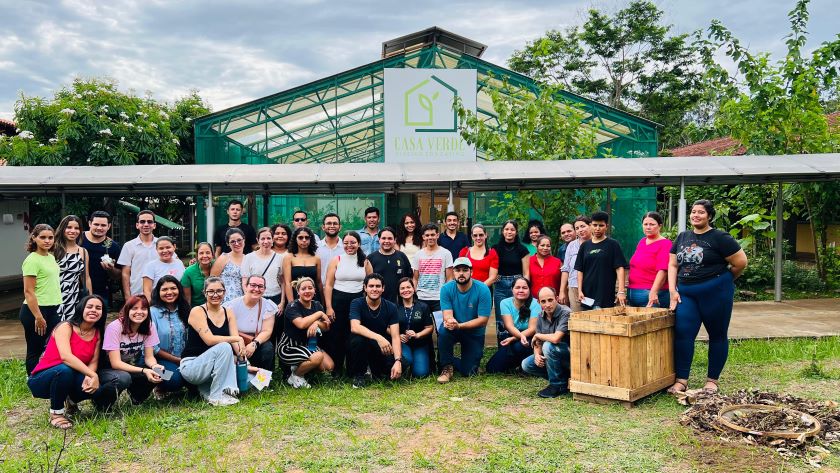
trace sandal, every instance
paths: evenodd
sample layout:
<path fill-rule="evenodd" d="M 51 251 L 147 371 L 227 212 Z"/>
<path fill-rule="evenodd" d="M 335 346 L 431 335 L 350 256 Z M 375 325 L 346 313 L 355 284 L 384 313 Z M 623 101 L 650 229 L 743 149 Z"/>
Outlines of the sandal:
<path fill-rule="evenodd" d="M 713 395 L 713 394 L 717 394 L 719 391 L 719 384 L 718 380 L 707 378 L 706 382 L 707 386 L 710 383 L 714 385 L 714 387 L 705 387 L 701 390 L 706 394 Z"/>
<path fill-rule="evenodd" d="M 73 423 L 62 414 L 51 414 L 50 425 L 55 428 L 62 430 L 67 430 L 73 427 Z"/>
<path fill-rule="evenodd" d="M 683 380 L 677 379 L 674 384 L 666 391 L 668 394 L 672 394 L 685 393 L 688 387 L 687 380 Z M 682 386 L 682 389 L 678 389 L 677 385 Z"/>

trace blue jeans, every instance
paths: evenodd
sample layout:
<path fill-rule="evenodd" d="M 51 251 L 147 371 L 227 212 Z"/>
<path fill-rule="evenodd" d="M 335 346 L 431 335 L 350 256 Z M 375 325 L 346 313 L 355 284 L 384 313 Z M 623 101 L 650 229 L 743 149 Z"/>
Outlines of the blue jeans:
<path fill-rule="evenodd" d="M 500 305 L 501 301 L 512 296 L 512 286 L 516 278 L 521 275 L 514 275 L 512 276 L 499 276 L 493 286 L 493 299 L 497 330 L 497 334 L 506 331 L 502 322 L 500 311 Z"/>
<path fill-rule="evenodd" d="M 734 285 L 732 273 L 728 270 L 709 280 L 695 284 L 677 284 L 681 300 L 676 309 L 675 340 L 674 344 L 676 377 L 682 379 L 688 379 L 693 357 L 696 337 L 702 324 L 706 328 L 709 338 L 708 367 L 707 377 L 718 380 L 728 356 L 728 328 L 733 307 Z"/>
<path fill-rule="evenodd" d="M 65 401 L 68 397 L 75 403 L 104 394 L 102 385 L 93 395 L 82 391 L 82 385 L 85 375 L 62 363 L 53 367 L 39 371 L 28 378 L 27 385 L 35 398 L 50 399 L 50 410 L 55 411 L 63 410 Z"/>
<path fill-rule="evenodd" d="M 476 374 L 483 354 L 484 346 L 484 331 L 480 331 L 468 330 L 464 331 L 458 330 L 454 331 L 444 328 L 438 333 L 438 347 L 441 367 L 451 365 L 464 376 L 468 376 Z M 461 342 L 461 358 L 459 359 L 454 357 L 454 344 Z"/>
<path fill-rule="evenodd" d="M 497 352 L 491 357 L 486 366 L 486 370 L 488 374 L 497 373 L 502 373 L 511 371 L 520 365 L 524 359 L 534 352 L 530 346 L 523 345 L 519 340 L 516 340 L 504 346 L 499 346 Z"/>
<path fill-rule="evenodd" d="M 164 380 L 159 385 L 163 391 L 170 392 L 178 391 L 183 387 L 185 383 L 181 375 L 179 364 L 168 360 L 158 359 L 158 363 L 164 366 L 167 371 L 171 371 L 173 374 L 170 380 Z"/>
<path fill-rule="evenodd" d="M 430 375 L 430 363 L 431 359 L 430 354 L 430 349 L 429 345 L 426 345 L 411 347 L 405 343 L 401 344 L 402 350 L 402 357 L 405 362 L 405 366 L 411 366 L 412 377 L 424 377 Z"/>
<path fill-rule="evenodd" d="M 533 354 L 523 360 L 521 364 L 523 371 L 531 375 L 543 377 L 548 379 L 550 385 L 564 388 L 568 388 L 568 380 L 570 376 L 570 354 L 569 345 L 563 341 L 556 344 L 544 342 L 542 346 L 542 352 L 546 359 L 544 368 L 537 366 L 535 362 L 535 358 Z"/>
<path fill-rule="evenodd" d="M 627 305 L 634 307 L 646 307 L 649 299 L 650 289 L 635 289 L 627 288 Z M 663 308 L 668 308 L 670 304 L 670 292 L 667 290 L 658 290 L 658 307 Z"/>

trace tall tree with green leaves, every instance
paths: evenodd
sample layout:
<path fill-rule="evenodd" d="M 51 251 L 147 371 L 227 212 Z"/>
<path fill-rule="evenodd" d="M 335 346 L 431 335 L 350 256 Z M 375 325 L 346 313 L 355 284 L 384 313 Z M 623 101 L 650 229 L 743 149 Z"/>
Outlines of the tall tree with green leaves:
<path fill-rule="evenodd" d="M 611 15 L 591 8 L 583 25 L 571 27 L 562 31 L 552 30 L 514 53 L 507 63 L 512 69 L 548 83 L 561 84 L 567 90 L 623 110 L 629 111 L 665 125 L 661 137 L 661 145 L 667 148 L 687 144 L 696 132 L 698 119 L 706 115 L 693 113 L 706 94 L 702 87 L 702 73 L 697 69 L 698 51 L 687 34 L 672 35 L 670 25 L 663 24 L 662 17 L 663 13 L 653 2 L 637 0 Z"/>
<path fill-rule="evenodd" d="M 789 16 L 792 31 L 786 37 L 787 55 L 774 63 L 768 53 L 751 53 L 720 21 L 714 20 L 708 31 L 708 39 L 701 44 L 708 78 L 724 99 L 716 116 L 716 127 L 741 142 L 750 154 L 767 155 L 840 152 L 840 129 L 830 127 L 826 116 L 825 99 L 836 91 L 840 62 L 840 38 L 822 43 L 809 54 L 804 51 L 807 42 L 808 0 L 799 0 Z M 808 218 L 812 229 L 818 270 L 824 278 L 826 273 L 820 257 L 826 250 L 826 233 L 828 223 L 840 217 L 837 203 L 840 199 L 840 183 L 834 182 L 792 184 L 786 191 L 787 201 L 793 211 Z M 736 71 L 731 73 L 715 59 L 715 53 L 721 49 L 735 63 Z M 742 187 L 731 197 L 737 202 L 756 200 L 744 193 L 755 192 L 748 187 Z"/>
<path fill-rule="evenodd" d="M 598 153 L 596 135 L 593 128 L 584 124 L 585 114 L 574 104 L 558 100 L 560 86 L 546 86 L 538 91 L 515 88 L 506 83 L 502 90 L 489 89 L 496 117 L 494 121 L 490 122 L 456 104 L 458 110 L 461 136 L 476 147 L 487 159 L 515 161 L 554 160 L 595 157 Z M 492 202 L 504 217 L 526 223 L 534 212 L 552 233 L 580 212 L 594 210 L 603 199 L 603 193 L 595 190 L 580 190 L 565 189 L 510 192 L 505 193 L 503 199 Z"/>

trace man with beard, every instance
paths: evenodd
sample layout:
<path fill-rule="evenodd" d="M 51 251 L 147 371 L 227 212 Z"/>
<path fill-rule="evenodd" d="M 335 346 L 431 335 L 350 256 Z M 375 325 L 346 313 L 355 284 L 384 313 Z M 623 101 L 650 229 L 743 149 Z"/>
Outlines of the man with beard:
<path fill-rule="evenodd" d="M 370 255 L 367 255 L 367 259 L 371 264 L 373 273 L 380 274 L 383 278 L 384 288 L 383 299 L 388 300 L 397 304 L 399 300 L 398 281 L 404 277 L 413 278 L 413 271 L 408 257 L 402 252 L 395 249 L 396 242 L 394 230 L 390 227 L 386 227 L 379 232 L 379 240 L 380 246 L 379 250 Z"/>
<path fill-rule="evenodd" d="M 89 230 L 83 233 L 81 246 L 86 249 L 89 255 L 89 271 L 91 279 L 93 293 L 103 298 L 106 305 L 104 309 L 106 314 L 111 304 L 111 287 L 112 278 L 120 278 L 121 270 L 117 263 L 121 250 L 121 245 L 106 235 L 111 227 L 111 217 L 109 213 L 99 210 L 91 213 L 89 220 Z"/>
<path fill-rule="evenodd" d="M 214 231 L 213 240 L 215 247 L 215 257 L 217 258 L 223 253 L 228 253 L 232 251 L 225 238 L 227 230 L 231 228 L 237 228 L 241 230 L 245 237 L 244 253 L 247 254 L 253 251 L 257 241 L 255 229 L 249 224 L 241 221 L 244 205 L 240 200 L 234 199 L 228 202 L 227 211 L 226 211 L 229 218 L 228 223 L 219 227 Z"/>
<path fill-rule="evenodd" d="M 335 256 L 343 254 L 344 250 L 343 242 L 339 236 L 341 229 L 341 224 L 339 216 L 334 213 L 327 213 L 322 220 L 322 230 L 324 233 L 324 237 L 319 243 L 317 247 L 316 254 L 321 260 L 321 273 L 322 285 L 326 285 L 326 278 L 328 266 Z"/>
<path fill-rule="evenodd" d="M 443 326 L 439 327 L 438 344 L 440 363 L 442 367 L 441 374 L 438 378 L 438 383 L 446 383 L 452 380 L 455 368 L 464 376 L 476 375 L 484 348 L 485 328 L 493 307 L 490 289 L 482 282 L 472 279 L 472 263 L 467 257 L 458 257 L 453 264 L 454 280 L 444 284 L 440 291 L 440 303 L 443 314 Z M 454 344 L 461 342 L 461 359 L 454 357 Z"/>
<path fill-rule="evenodd" d="M 143 270 L 148 262 L 158 259 L 156 248 L 157 239 L 152 232 L 156 229 L 155 216 L 151 210 L 141 210 L 138 214 L 135 226 L 138 231 L 137 237 L 124 244 L 117 263 L 122 266 L 122 282 L 123 294 L 126 299 L 132 295 L 143 295 Z"/>

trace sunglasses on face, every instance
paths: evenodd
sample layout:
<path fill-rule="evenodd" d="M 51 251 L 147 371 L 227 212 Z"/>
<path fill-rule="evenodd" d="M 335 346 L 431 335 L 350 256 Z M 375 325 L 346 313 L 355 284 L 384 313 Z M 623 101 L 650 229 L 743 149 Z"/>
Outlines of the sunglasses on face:
<path fill-rule="evenodd" d="M 293 218 L 294 222 L 304 222 L 308 219 L 306 218 Z"/>
<path fill-rule="evenodd" d="M 142 225 L 143 224 L 152 224 L 155 222 L 152 220 L 139 220 L 138 223 Z"/>

